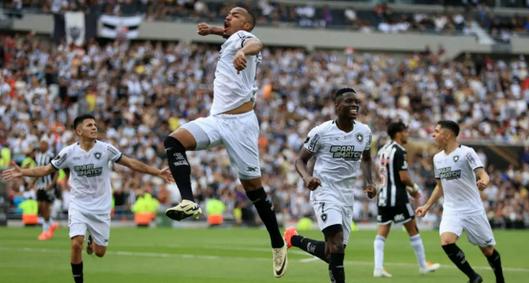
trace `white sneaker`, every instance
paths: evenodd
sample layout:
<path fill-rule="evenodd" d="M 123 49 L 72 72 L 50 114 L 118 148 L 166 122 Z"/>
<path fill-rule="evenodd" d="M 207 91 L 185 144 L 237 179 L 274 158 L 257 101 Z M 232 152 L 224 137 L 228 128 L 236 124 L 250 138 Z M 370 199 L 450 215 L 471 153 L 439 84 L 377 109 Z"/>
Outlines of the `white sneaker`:
<path fill-rule="evenodd" d="M 171 208 L 168 208 L 165 212 L 166 216 L 174 220 L 180 221 L 188 217 L 192 216 L 195 218 L 199 218 L 199 217 L 202 213 L 201 208 L 195 202 L 188 200 L 184 199 L 177 205 Z"/>
<path fill-rule="evenodd" d="M 274 248 L 272 249 L 273 257 L 273 269 L 274 277 L 279 278 L 283 276 L 286 272 L 287 267 L 288 263 L 287 258 L 287 250 L 288 248 L 286 242 L 283 247 L 279 248 Z"/>
<path fill-rule="evenodd" d="M 426 267 L 422 268 L 423 267 L 419 268 L 419 273 L 421 274 L 425 274 L 436 271 L 436 270 L 440 268 L 440 264 L 438 263 L 427 262 L 426 265 Z"/>
<path fill-rule="evenodd" d="M 393 276 L 385 270 L 383 269 L 380 270 L 374 270 L 373 275 L 373 277 L 379 278 L 384 277 L 390 278 Z"/>

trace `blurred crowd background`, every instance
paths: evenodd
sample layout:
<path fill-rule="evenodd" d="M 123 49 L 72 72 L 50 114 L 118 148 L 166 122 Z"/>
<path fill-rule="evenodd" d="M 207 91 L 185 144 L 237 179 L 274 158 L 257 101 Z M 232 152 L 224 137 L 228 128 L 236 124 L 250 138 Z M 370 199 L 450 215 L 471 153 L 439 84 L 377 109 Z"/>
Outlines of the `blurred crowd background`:
<path fill-rule="evenodd" d="M 281 223 L 290 223 L 313 214 L 306 189 L 295 171 L 293 162 L 308 132 L 312 127 L 332 118 L 334 114 L 333 91 L 339 87 L 352 86 L 358 91 L 362 102 L 360 120 L 368 124 L 374 132 L 373 153 L 387 141 L 386 126 L 390 121 L 402 120 L 409 125 L 411 137 L 409 161 L 412 177 L 422 188 L 421 204 L 427 199 L 434 186 L 432 159 L 434 152 L 430 136 L 437 120 L 446 119 L 458 120 L 462 128 L 460 139 L 470 145 L 478 142 L 518 145 L 524 148 L 515 165 L 499 169 L 483 151 L 479 152 L 493 183 L 481 195 L 493 227 L 529 228 L 529 114 L 529 78 L 527 56 L 498 57 L 466 54 L 455 59 L 445 59 L 443 46 L 412 54 L 368 53 L 352 50 L 308 50 L 297 48 L 267 47 L 263 52 L 263 61 L 258 70 L 259 89 L 256 110 L 262 128 L 259 143 L 265 188 L 272 198 Z M 161 168 L 167 165 L 162 141 L 172 131 L 188 121 L 207 115 L 212 101 L 212 86 L 219 45 L 168 42 L 91 40 L 83 47 L 55 44 L 48 38 L 32 34 L 0 33 L 0 130 L 1 170 L 9 167 L 7 157 L 22 166 L 32 167 L 40 143 L 46 143 L 53 154 L 76 139 L 70 125 L 77 114 L 91 112 L 97 117 L 101 139 L 111 142 L 127 155 Z M 386 31 L 380 26 L 386 23 L 406 23 L 406 29 L 433 32 L 465 32 L 466 19 L 482 14 L 482 27 L 492 29 L 501 18 L 488 17 L 488 5 L 467 3 L 462 14 L 452 13 L 429 15 L 395 13 L 382 4 L 367 12 L 339 11 L 289 5 L 270 1 L 258 1 L 259 21 L 267 24 L 288 23 L 308 27 L 331 27 Z M 250 225 L 258 225 L 258 218 L 231 168 L 224 148 L 188 154 L 192 168 L 194 194 L 203 207 L 209 199 L 219 199 L 227 206 L 223 216 Z M 31 1 L 8 1 L 3 4 L 16 16 L 16 9 L 36 9 L 57 14 L 65 9 L 81 9 L 120 14 L 146 13 L 148 19 L 192 17 L 209 20 L 219 20 L 227 4 L 223 2 L 179 1 L 47 1 L 47 5 L 38 5 Z M 130 218 L 131 208 L 139 196 L 149 192 L 160 202 L 160 212 L 179 201 L 178 188 L 160 179 L 130 172 L 116 164 L 112 177 L 116 219 Z M 17 205 L 25 199 L 35 197 L 32 180 L 7 183 L 11 214 L 17 215 Z M 358 181 L 354 220 L 361 223 L 374 222 L 376 214 L 376 202 L 365 198 Z M 69 203 L 69 190 L 62 173 L 56 188 L 55 217 L 64 217 Z M 528 18 L 515 18 L 517 25 L 509 28 L 509 33 L 528 32 Z M 440 219 L 441 207 L 437 208 L 420 223 L 435 226 Z M 235 210 L 242 211 L 242 219 L 233 215 Z"/>

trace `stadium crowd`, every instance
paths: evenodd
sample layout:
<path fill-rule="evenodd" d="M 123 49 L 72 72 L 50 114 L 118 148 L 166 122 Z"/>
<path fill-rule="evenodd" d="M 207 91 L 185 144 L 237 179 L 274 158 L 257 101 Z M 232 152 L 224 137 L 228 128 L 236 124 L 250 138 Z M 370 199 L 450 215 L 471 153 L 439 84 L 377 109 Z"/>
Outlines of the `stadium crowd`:
<path fill-rule="evenodd" d="M 259 25 L 271 25 L 275 26 L 292 25 L 308 28 L 342 28 L 370 32 L 377 31 L 387 33 L 410 32 L 423 32 L 449 34 L 473 34 L 472 22 L 476 22 L 494 38 L 500 42 L 509 42 L 513 34 L 529 34 L 529 17 L 522 14 L 510 16 L 500 16 L 494 13 L 489 3 L 480 4 L 479 1 L 445 1 L 447 6 L 443 11 L 429 12 L 403 12 L 392 9 L 391 5 L 381 3 L 368 7 L 359 8 L 335 6 L 316 6 L 309 3 L 289 3 L 265 0 L 246 2 L 256 11 Z M 149 21 L 157 20 L 170 21 L 213 21 L 222 22 L 225 14 L 237 1 L 216 1 L 182 0 L 176 1 L 156 0 L 152 1 L 140 0 L 105 1 L 97 0 L 78 0 L 72 1 L 60 0 L 32 1 L 13 0 L 3 2 L 2 7 L 12 16 L 22 16 L 22 10 L 52 13 L 63 13 L 67 11 L 81 11 L 99 15 L 104 14 L 126 16 L 142 14 Z M 464 6 L 465 8 L 455 8 L 455 6 Z"/>
<path fill-rule="evenodd" d="M 508 60 L 497 60 L 486 57 L 472 58 L 468 56 L 460 60 L 442 61 L 443 52 L 426 51 L 420 54 L 398 55 L 359 53 L 353 50 L 337 51 L 310 51 L 288 48 L 266 48 L 263 55 L 264 59 L 259 68 L 259 90 L 256 110 L 261 124 L 260 148 L 264 185 L 272 197 L 281 223 L 290 222 L 312 213 L 307 192 L 295 171 L 293 161 L 310 128 L 330 118 L 335 110 L 331 95 L 335 88 L 345 85 L 353 86 L 359 91 L 362 103 L 360 119 L 371 127 L 374 133 L 374 150 L 386 140 L 385 128 L 389 121 L 400 119 L 409 124 L 411 136 L 418 140 L 427 141 L 436 121 L 443 118 L 461 121 L 461 140 L 486 140 L 491 142 L 526 143 L 529 138 L 529 77 L 526 58 L 519 57 Z M 1 36 L 0 59 L 0 147 L 9 149 L 12 160 L 21 164 L 34 156 L 39 139 L 47 141 L 54 153 L 75 140 L 71 127 L 72 118 L 81 113 L 90 112 L 97 116 L 101 138 L 114 144 L 126 154 L 159 168 L 166 163 L 163 140 L 167 134 L 185 122 L 207 114 L 212 101 L 212 85 L 218 46 L 177 43 L 147 42 L 90 42 L 85 49 L 62 45 L 58 46 L 30 34 Z M 529 146 L 521 159 L 522 167 L 501 171 L 489 165 L 488 170 L 492 177 L 492 184 L 482 195 L 493 225 L 505 227 L 529 226 Z M 241 187 L 234 179 L 225 150 L 220 150 L 188 154 L 192 165 L 194 194 L 202 205 L 209 198 L 219 198 L 227 205 L 226 216 L 230 218 L 234 208 L 241 208 L 253 220 L 250 206 Z M 158 179 L 129 172 L 115 164 L 118 168 L 112 177 L 116 207 L 127 212 L 138 195 L 150 191 L 160 202 L 161 210 L 178 201 L 178 189 L 173 185 L 164 184 Z M 409 157 L 414 179 L 423 187 L 423 197 L 427 197 L 433 188 L 432 151 L 419 151 Z M 373 221 L 376 214 L 376 203 L 366 199 L 358 189 L 355 217 L 356 221 Z M 31 197 L 30 182 L 8 183 L 12 206 L 21 198 Z M 62 211 L 68 203 L 68 188 L 63 184 Z M 425 220 L 435 224 L 439 220 L 440 208 Z"/>

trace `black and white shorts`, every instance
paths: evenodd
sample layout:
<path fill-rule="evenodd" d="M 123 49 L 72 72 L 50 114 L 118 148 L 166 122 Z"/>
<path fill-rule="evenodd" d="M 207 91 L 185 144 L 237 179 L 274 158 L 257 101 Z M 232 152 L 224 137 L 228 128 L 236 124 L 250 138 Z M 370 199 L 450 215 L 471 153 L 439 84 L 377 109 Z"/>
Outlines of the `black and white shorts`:
<path fill-rule="evenodd" d="M 406 223 L 410 221 L 415 218 L 415 214 L 413 209 L 410 203 L 406 203 L 405 205 L 397 206 L 393 207 L 389 206 L 378 206 L 378 210 L 377 221 L 379 224 L 402 223 Z"/>

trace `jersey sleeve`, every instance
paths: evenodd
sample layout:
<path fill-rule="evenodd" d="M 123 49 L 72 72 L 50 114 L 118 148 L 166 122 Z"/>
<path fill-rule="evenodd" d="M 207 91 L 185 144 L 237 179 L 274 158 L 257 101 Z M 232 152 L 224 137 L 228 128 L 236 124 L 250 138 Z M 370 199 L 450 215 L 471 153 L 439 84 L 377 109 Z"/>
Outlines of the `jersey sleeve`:
<path fill-rule="evenodd" d="M 69 147 L 65 147 L 67 148 L 63 148 L 56 157 L 52 159 L 50 163 L 56 170 L 68 168 L 69 164 L 70 152 Z"/>
<path fill-rule="evenodd" d="M 115 147 L 111 144 L 107 144 L 107 151 L 109 154 L 109 160 L 113 162 L 119 162 L 123 154 Z"/>
<path fill-rule="evenodd" d="M 468 163 L 472 170 L 474 170 L 478 168 L 483 168 L 484 166 L 482 162 L 476 152 L 471 148 L 470 147 L 468 151 L 465 156 L 465 157 Z"/>
<path fill-rule="evenodd" d="M 238 31 L 236 34 L 238 38 L 237 37 L 237 41 L 238 41 L 236 45 L 238 48 L 242 48 L 244 45 L 246 40 L 253 38 L 256 38 L 257 40 L 257 37 L 251 33 L 246 31 Z"/>
<path fill-rule="evenodd" d="M 395 152 L 394 163 L 393 167 L 398 168 L 399 171 L 403 171 L 408 170 L 408 167 L 406 159 L 406 152 L 400 149 Z"/>
<path fill-rule="evenodd" d="M 313 128 L 309 133 L 304 143 L 304 148 L 313 153 L 315 153 L 319 150 L 320 146 L 320 135 L 318 129 L 319 128 Z"/>
<path fill-rule="evenodd" d="M 370 129 L 367 133 L 367 140 L 365 146 L 364 151 L 366 151 L 370 150 L 372 141 L 372 134 Z"/>
<path fill-rule="evenodd" d="M 436 159 L 434 156 L 433 161 L 434 175 L 435 179 L 440 179 L 440 172 L 438 170 L 438 166 L 436 164 Z"/>

